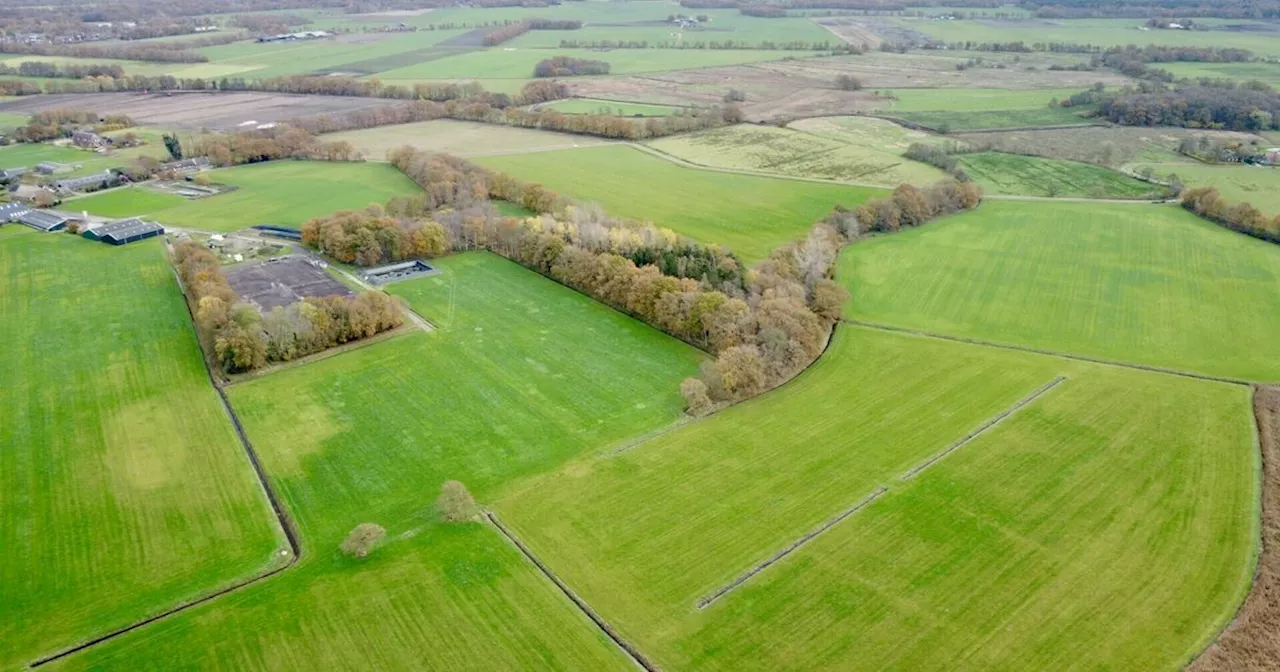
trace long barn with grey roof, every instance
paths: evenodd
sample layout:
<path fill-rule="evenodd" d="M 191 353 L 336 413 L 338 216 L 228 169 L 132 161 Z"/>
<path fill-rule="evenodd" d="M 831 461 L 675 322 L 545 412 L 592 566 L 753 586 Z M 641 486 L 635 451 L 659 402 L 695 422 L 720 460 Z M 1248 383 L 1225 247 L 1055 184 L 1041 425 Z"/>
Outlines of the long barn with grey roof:
<path fill-rule="evenodd" d="M 15 222 L 20 217 L 30 211 L 30 208 L 24 204 L 15 202 L 0 204 L 0 223 L 4 223 Z"/>
<path fill-rule="evenodd" d="M 89 227 L 82 235 L 86 238 L 93 240 L 97 240 L 114 245 L 122 245 L 164 234 L 164 228 L 157 223 L 146 221 L 138 217 L 134 217 Z"/>
<path fill-rule="evenodd" d="M 79 217 L 52 210 L 30 210 L 17 218 L 18 222 L 44 232 L 52 232 L 64 230 L 70 221 L 78 221 Z"/>

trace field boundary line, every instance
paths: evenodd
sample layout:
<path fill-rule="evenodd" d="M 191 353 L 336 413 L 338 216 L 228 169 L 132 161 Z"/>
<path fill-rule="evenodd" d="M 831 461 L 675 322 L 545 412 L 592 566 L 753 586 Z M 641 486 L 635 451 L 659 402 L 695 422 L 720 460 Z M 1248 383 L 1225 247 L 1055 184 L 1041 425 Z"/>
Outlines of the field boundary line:
<path fill-rule="evenodd" d="M 853 326 L 882 331 L 908 334 L 917 336 L 966 344 L 1049 356 L 1101 365 L 1188 378 L 1199 380 L 1246 386 L 1263 385 L 1268 383 L 1237 378 L 1218 376 L 1155 366 L 1123 362 L 1014 344 L 1006 344 L 973 338 L 949 335 L 917 329 L 864 321 L 851 318 L 841 318 L 841 322 Z"/>
<path fill-rule="evenodd" d="M 296 565 L 302 554 L 302 548 L 292 521 L 271 484 L 249 439 L 222 386 L 214 375 L 208 359 L 202 352 L 202 358 L 206 374 L 237 436 L 273 512 L 290 548 L 290 559 L 283 565 L 187 602 L 180 602 L 175 606 L 155 615 L 74 646 L 37 659 L 29 664 L 29 668 L 36 668 L 79 652 L 241 589 L 265 580 Z M 177 271 L 171 267 L 176 281 L 194 329 L 194 317 Z"/>
<path fill-rule="evenodd" d="M 1043 385 L 1014 404 L 932 457 L 914 467 L 901 476 L 899 480 L 905 481 L 913 478 L 926 469 L 960 448 L 976 439 L 980 436 L 1068 379 L 1067 376 L 1059 376 Z"/>
<path fill-rule="evenodd" d="M 774 564 L 780 561 L 812 540 L 872 503 L 889 490 L 884 486 L 878 486 L 872 493 L 855 504 L 793 542 L 785 548 L 723 586 L 710 595 L 699 599 L 694 603 L 698 610 L 704 609 L 722 597 Z"/>
<path fill-rule="evenodd" d="M 644 655 L 625 640 L 597 613 L 583 600 L 578 596 L 557 576 L 499 520 L 496 514 L 490 511 L 485 511 L 483 516 L 510 542 L 547 578 L 567 597 L 610 639 L 638 666 L 649 672 L 659 672 L 659 668 L 647 659 Z"/>

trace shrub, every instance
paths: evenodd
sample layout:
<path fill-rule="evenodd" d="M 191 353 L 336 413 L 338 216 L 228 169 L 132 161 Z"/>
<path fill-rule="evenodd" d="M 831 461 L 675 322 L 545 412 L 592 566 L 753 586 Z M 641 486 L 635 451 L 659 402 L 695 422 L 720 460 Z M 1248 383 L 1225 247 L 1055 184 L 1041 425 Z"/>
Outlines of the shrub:
<path fill-rule="evenodd" d="M 362 523 L 354 528 L 340 546 L 342 552 L 349 557 L 360 558 L 366 557 L 386 536 L 386 529 L 374 523 Z"/>
<path fill-rule="evenodd" d="M 437 501 L 437 507 L 444 522 L 449 523 L 467 522 L 475 519 L 479 514 L 478 506 L 464 484 L 455 480 L 451 480 L 444 483 Z"/>

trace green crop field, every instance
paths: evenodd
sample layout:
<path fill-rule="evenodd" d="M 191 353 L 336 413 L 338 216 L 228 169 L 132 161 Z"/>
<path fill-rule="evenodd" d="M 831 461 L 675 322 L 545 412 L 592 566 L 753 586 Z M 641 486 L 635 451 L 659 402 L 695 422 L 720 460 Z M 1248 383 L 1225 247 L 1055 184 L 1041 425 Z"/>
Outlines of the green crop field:
<path fill-rule="evenodd" d="M 444 119 L 430 121 L 379 127 L 325 135 L 325 141 L 347 140 L 370 160 L 385 160 L 388 151 L 407 145 L 427 151 L 448 153 L 457 156 L 466 157 L 563 149 L 603 144 L 609 141 L 599 138 L 539 130 Z"/>
<path fill-rule="evenodd" d="M 1094 122 L 1079 113 L 1075 108 L 1051 107 L 1046 105 L 1038 108 L 956 112 L 943 110 L 937 111 L 889 111 L 888 115 L 943 132 L 957 132 L 981 130 L 1025 128 L 1029 127 L 1087 125 Z"/>
<path fill-rule="evenodd" d="M 496 256 L 474 253 L 432 261 L 445 273 L 390 286 L 441 329 L 433 334 L 416 333 L 238 384 L 228 390 L 264 463 L 301 528 L 304 553 L 300 566 L 252 588 L 68 659 L 70 668 L 135 669 L 140 660 L 158 669 L 181 669 L 214 663 L 231 667 L 288 667 L 629 669 L 629 662 L 563 596 L 488 525 L 441 525 L 432 507 L 444 479 L 461 479 L 481 503 L 497 497 L 524 475 L 546 471 L 583 452 L 672 424 L 681 414 L 677 381 L 695 371 L 703 355 L 678 341 Z M 364 562 L 345 559 L 336 548 L 349 529 L 367 520 L 387 527 L 388 541 Z M 193 649 L 206 653 L 198 662 L 190 656 Z"/>
<path fill-rule="evenodd" d="M 704 242 L 724 245 L 752 264 L 765 258 L 773 248 L 801 237 L 836 205 L 854 206 L 880 193 L 873 189 L 689 169 L 624 145 L 531 154 L 482 158 L 477 161 L 490 168 L 507 172 L 521 179 L 540 182 L 548 188 L 579 200 L 600 202 L 611 215 L 649 221 Z"/>
<path fill-rule="evenodd" d="M 1080 92 L 1080 88 L 1016 90 L 989 88 L 985 89 L 901 89 L 884 92 L 896 98 L 890 109 L 894 112 L 924 112 L 944 110 L 958 112 L 994 112 L 1014 110 L 1046 108 L 1051 100 L 1059 100 Z"/>
<path fill-rule="evenodd" d="M 1087 669 L 1176 669 L 1226 624 L 1250 584 L 1256 542 L 1258 481 L 1247 388 L 844 326 L 822 361 L 785 388 L 616 454 L 580 459 L 495 504 L 507 524 L 583 598 L 665 669 L 1047 669 L 1067 661 Z M 875 491 L 879 486 L 887 494 L 702 610 L 695 603 Z M 909 479 L 903 475 L 1059 375 L 1066 380 L 991 430 Z"/>
<path fill-rule="evenodd" d="M 127 186 L 64 201 L 61 207 L 65 210 L 77 212 L 84 211 L 100 216 L 114 218 L 124 218 L 146 213 L 152 213 L 186 203 L 187 199 L 176 195 L 138 186 Z"/>
<path fill-rule="evenodd" d="M 1140 30 L 1145 21 L 1138 19 L 1083 19 L 1053 20 L 1037 19 L 1015 20 L 974 20 L 936 21 L 902 18 L 894 20 L 906 27 L 944 41 L 1059 43 L 1093 44 L 1104 47 L 1134 44 L 1141 46 L 1151 44 L 1174 46 L 1229 47 L 1248 49 L 1259 55 L 1280 55 L 1280 46 L 1266 23 L 1229 19 L 1196 19 L 1194 23 L 1214 30 Z M 1227 30 L 1221 27 L 1226 24 L 1251 24 L 1261 28 L 1253 31 Z"/>
<path fill-rule="evenodd" d="M 1273 86 L 1280 86 L 1280 63 L 1264 62 L 1220 63 L 1204 63 L 1186 62 L 1184 63 L 1165 63 L 1155 66 L 1172 72 L 1177 77 L 1199 78 L 1204 77 L 1230 79 L 1243 82 L 1255 80 L 1264 82 Z"/>
<path fill-rule="evenodd" d="M 1157 198 L 1162 196 L 1164 188 L 1125 175 L 1111 169 L 1087 163 L 997 152 L 982 152 L 957 156 L 962 169 L 989 193 L 1017 195 L 1105 198 Z"/>
<path fill-rule="evenodd" d="M 114 192 L 72 201 L 76 208 L 107 216 L 145 215 L 167 225 L 210 231 L 232 231 L 260 224 L 271 224 L 296 227 L 309 220 L 342 209 L 359 209 L 373 203 L 383 204 L 393 196 L 418 192 L 418 186 L 389 164 L 279 161 L 217 170 L 210 174 L 217 183 L 234 186 L 235 190 L 204 198 L 187 200 L 175 196 L 165 197 L 135 189 L 124 192 L 127 196 Z M 132 198 L 136 193 L 139 199 L 131 212 Z"/>
<path fill-rule="evenodd" d="M 1170 205 L 1153 205 L 987 202 L 977 210 L 893 236 L 881 237 L 851 247 L 839 261 L 839 276 L 852 294 L 845 316 L 872 322 L 1213 375 L 1272 381 L 1280 380 L 1280 343 L 1270 336 L 1280 330 L 1280 314 L 1272 308 L 1280 298 L 1280 248 L 1218 227 Z"/>
<path fill-rule="evenodd" d="M 931 137 L 880 119 L 857 117 L 805 119 L 788 128 L 748 125 L 740 125 L 649 141 L 648 146 L 693 164 L 718 168 L 776 173 L 786 175 L 846 181 L 892 187 L 902 182 L 923 183 L 935 181 L 946 176 L 943 172 L 929 165 L 905 159 L 902 154 L 913 141 L 929 142 Z"/>
<path fill-rule="evenodd" d="M 554 109 L 566 114 L 610 114 L 620 116 L 666 116 L 677 112 L 678 108 L 667 106 L 593 99 L 587 98 L 573 98 L 543 104 L 539 108 L 546 109 Z"/>
<path fill-rule="evenodd" d="M 1158 163 L 1141 163 L 1133 166 L 1137 171 L 1149 167 L 1156 177 L 1175 175 L 1188 186 L 1214 186 L 1227 199 L 1233 203 L 1244 202 L 1250 203 L 1271 216 L 1280 215 L 1280 168 L 1237 164 L 1227 165 L 1210 165 L 1185 160 L 1180 162 Z"/>
<path fill-rule="evenodd" d="M 813 52 L 792 52 L 775 50 L 730 49 L 726 50 L 686 49 L 622 49 L 602 52 L 590 49 L 486 49 L 406 66 L 379 73 L 379 78 L 390 82 L 480 78 L 497 79 L 530 79 L 538 62 L 556 56 L 564 56 L 606 61 L 611 65 L 611 74 L 633 74 L 778 60 L 799 56 L 812 56 Z"/>
<path fill-rule="evenodd" d="M 0 350 L 0 405 L 6 412 L 0 431 L 0 540 L 7 552 L 0 566 L 0 669 L 18 669 L 37 658 L 129 624 L 279 563 L 284 541 L 254 473 L 207 378 L 182 297 L 157 239 L 117 248 L 67 235 L 41 234 L 17 225 L 0 228 L 0 338 L 7 346 Z"/>

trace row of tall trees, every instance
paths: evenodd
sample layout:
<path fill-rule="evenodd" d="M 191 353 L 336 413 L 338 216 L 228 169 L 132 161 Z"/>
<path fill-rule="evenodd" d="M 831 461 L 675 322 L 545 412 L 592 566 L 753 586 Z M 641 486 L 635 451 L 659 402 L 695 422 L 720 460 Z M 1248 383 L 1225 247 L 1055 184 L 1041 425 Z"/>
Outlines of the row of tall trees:
<path fill-rule="evenodd" d="M 533 76 L 540 78 L 599 75 L 608 75 L 612 66 L 605 61 L 564 56 L 556 56 L 549 59 L 544 59 L 535 65 Z"/>
<path fill-rule="evenodd" d="M 1170 87 L 1151 82 L 1141 82 L 1138 87 L 1127 87 L 1122 91 L 1101 96 L 1096 115 L 1117 124 L 1140 126 L 1167 126 L 1244 131 L 1280 130 L 1280 96 L 1271 86 L 1255 81 L 1240 86 L 1232 82 L 1204 80 L 1198 83 L 1188 83 Z"/>
<path fill-rule="evenodd" d="M 484 34 L 483 44 L 487 46 L 495 46 L 511 40 L 532 30 L 576 30 L 581 28 L 583 24 L 580 20 L 558 20 L 542 18 L 529 18 L 498 27 Z"/>
<path fill-rule="evenodd" d="M 1270 219 L 1250 203 L 1230 203 L 1213 187 L 1199 187 L 1183 190 L 1181 198 L 1182 207 L 1203 217 L 1233 230 L 1274 243 L 1280 243 L 1280 215 Z"/>
<path fill-rule="evenodd" d="M 111 59 L 132 60 L 163 63 L 197 63 L 208 62 L 208 57 L 195 51 L 197 47 L 231 43 L 244 38 L 239 34 L 217 34 L 180 42 L 124 42 L 57 44 L 42 43 L 0 42 L 0 53 L 97 59 Z"/>
<path fill-rule="evenodd" d="M 0 75 L 46 78 L 66 78 L 79 79 L 87 77 L 102 77 L 119 78 L 124 76 L 124 69 L 117 64 L 59 64 L 51 62 L 35 61 L 26 61 L 20 63 L 16 68 L 0 62 Z"/>
<path fill-rule="evenodd" d="M 232 133 L 199 135 L 191 145 L 183 150 L 188 157 L 204 156 L 217 166 L 228 166 L 284 159 L 307 159 L 333 161 L 361 161 L 365 158 L 347 141 L 321 141 L 304 129 L 286 125 L 281 125 L 268 129 Z"/>
<path fill-rule="evenodd" d="M 941 216 L 978 207 L 982 198 L 982 190 L 976 183 L 947 179 L 921 188 L 905 183 L 898 185 L 888 198 L 872 199 L 852 210 L 837 208 L 827 220 L 832 225 L 846 238 L 853 239 L 865 233 L 891 233 L 903 228 L 915 227 Z"/>
<path fill-rule="evenodd" d="M 134 121 L 126 115 L 120 114 L 101 116 L 95 111 L 72 108 L 57 108 L 37 112 L 30 117 L 27 124 L 16 129 L 9 137 L 16 142 L 42 142 L 55 139 L 71 137 L 75 131 L 88 128 L 100 133 L 134 127 Z"/>
<path fill-rule="evenodd" d="M 398 327 L 403 323 L 403 316 L 393 299 L 379 291 L 368 291 L 353 297 L 333 296 L 308 299 L 275 309 L 264 315 L 255 305 L 241 300 L 227 280 L 216 255 L 192 241 L 185 241 L 174 247 L 173 260 L 191 306 L 198 335 L 206 352 L 212 354 L 224 372 L 235 373 L 261 368 L 270 362 L 288 361 Z"/>

